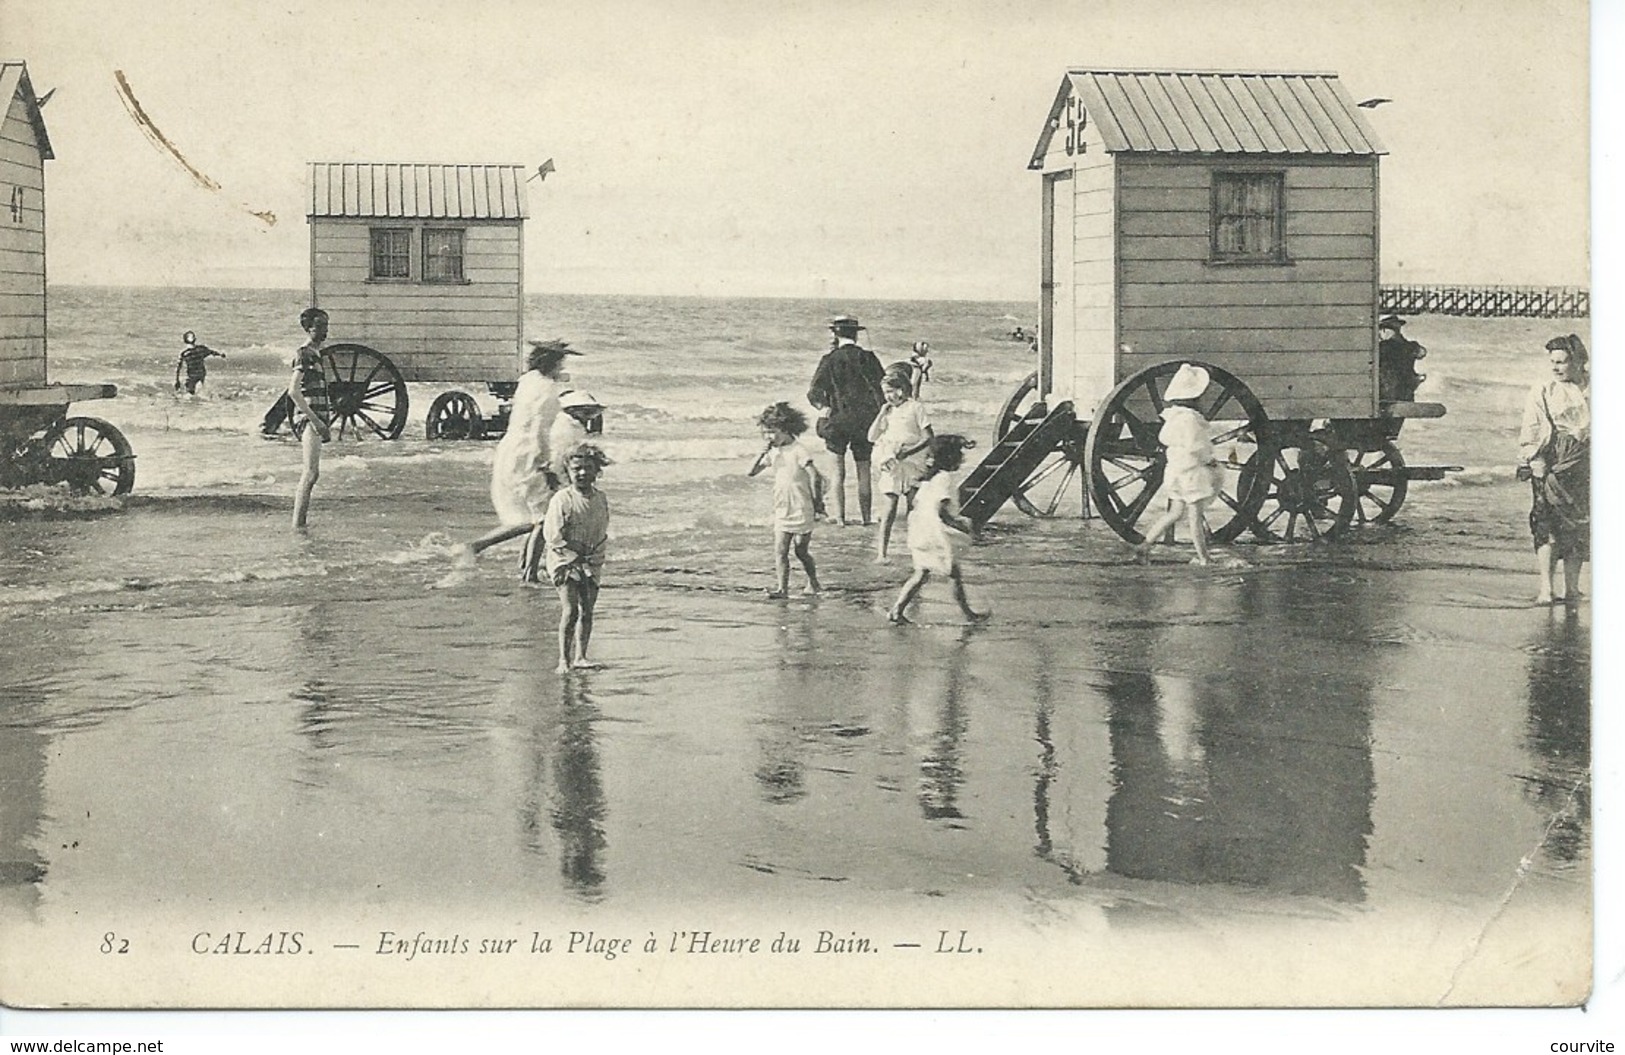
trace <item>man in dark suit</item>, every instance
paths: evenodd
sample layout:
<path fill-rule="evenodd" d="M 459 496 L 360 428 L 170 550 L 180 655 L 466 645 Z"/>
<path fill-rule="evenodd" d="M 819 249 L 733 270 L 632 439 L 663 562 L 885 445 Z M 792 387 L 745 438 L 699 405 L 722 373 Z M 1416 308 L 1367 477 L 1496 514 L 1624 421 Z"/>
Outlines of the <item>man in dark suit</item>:
<path fill-rule="evenodd" d="M 831 321 L 832 347 L 819 362 L 807 395 L 811 405 L 825 412 L 817 422 L 817 431 L 836 459 L 833 486 L 834 508 L 837 521 L 845 525 L 845 453 L 850 449 L 857 474 L 859 506 L 863 525 L 871 524 L 872 497 L 871 456 L 873 446 L 867 434 L 884 400 L 882 385 L 884 370 L 876 354 L 857 343 L 857 334 L 863 328 L 856 318 L 842 315 Z"/>

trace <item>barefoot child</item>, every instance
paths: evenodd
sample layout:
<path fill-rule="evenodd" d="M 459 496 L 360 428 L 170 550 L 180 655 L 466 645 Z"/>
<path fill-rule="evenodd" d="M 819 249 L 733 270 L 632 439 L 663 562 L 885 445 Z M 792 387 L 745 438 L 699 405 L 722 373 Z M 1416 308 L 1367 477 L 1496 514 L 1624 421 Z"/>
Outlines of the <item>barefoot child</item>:
<path fill-rule="evenodd" d="M 783 401 L 766 408 L 758 417 L 757 423 L 767 444 L 748 473 L 754 477 L 770 466 L 774 469 L 774 516 L 776 587 L 766 595 L 773 600 L 788 597 L 789 553 L 792 546 L 807 576 L 806 595 L 816 595 L 820 590 L 810 546 L 820 481 L 812 454 L 796 441 L 807 430 L 807 420 L 802 412 Z"/>
<path fill-rule="evenodd" d="M 541 528 L 545 544 L 545 566 L 550 580 L 557 588 L 562 608 L 558 632 L 560 655 L 557 671 L 563 673 L 573 669 L 594 669 L 597 665 L 587 658 L 605 550 L 610 513 L 607 498 L 594 486 L 603 468 L 611 463 L 602 450 L 593 443 L 580 443 L 564 459 L 569 481 L 550 501 Z"/>
<path fill-rule="evenodd" d="M 1219 494 L 1219 477 L 1208 422 L 1195 406 L 1209 385 L 1209 374 L 1203 367 L 1183 362 L 1170 382 L 1164 396 L 1163 423 L 1157 437 L 1166 450 L 1166 463 L 1161 491 L 1169 500 L 1169 508 L 1144 533 L 1144 541 L 1135 547 L 1136 557 L 1144 563 L 1157 538 L 1184 517 L 1195 548 L 1192 564 L 1205 565 L 1210 563 L 1207 547 L 1207 531 L 1203 509 Z"/>
<path fill-rule="evenodd" d="M 960 516 L 955 473 L 963 462 L 963 450 L 974 446 L 974 441 L 954 433 L 931 437 L 925 449 L 925 468 L 916 497 L 915 510 L 908 520 L 908 541 L 915 568 L 887 616 L 894 625 L 908 623 L 905 611 L 934 572 L 947 575 L 951 581 L 954 600 L 967 620 L 978 623 L 988 615 L 974 611 L 967 600 L 961 575 L 960 556 L 970 546 L 972 525 Z"/>
<path fill-rule="evenodd" d="M 890 539 L 897 515 L 900 498 L 906 501 L 908 510 L 913 511 L 916 490 L 923 470 L 923 458 L 913 457 L 925 450 L 934 432 L 923 404 L 914 395 L 912 379 L 908 373 L 893 371 L 885 376 L 882 386 L 885 401 L 867 435 L 875 447 L 875 458 L 882 473 L 882 489 L 888 501 L 877 534 L 877 562 L 887 560 Z"/>

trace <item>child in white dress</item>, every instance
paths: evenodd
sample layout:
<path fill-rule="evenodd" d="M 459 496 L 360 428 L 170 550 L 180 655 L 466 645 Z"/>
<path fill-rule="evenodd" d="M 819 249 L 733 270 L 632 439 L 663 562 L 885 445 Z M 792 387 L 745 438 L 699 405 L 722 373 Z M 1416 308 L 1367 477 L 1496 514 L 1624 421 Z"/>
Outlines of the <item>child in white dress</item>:
<path fill-rule="evenodd" d="M 607 542 L 610 513 L 607 498 L 594 486 L 603 468 L 611 463 L 602 450 L 593 443 L 580 443 L 562 458 L 568 484 L 552 496 L 541 526 L 545 543 L 545 566 L 548 577 L 557 589 L 561 604 L 558 633 L 560 656 L 557 672 L 564 673 L 574 669 L 594 669 L 598 665 L 589 660 L 588 653 Z"/>
<path fill-rule="evenodd" d="M 892 624 L 907 624 L 906 610 L 933 573 L 946 574 L 951 580 L 954 600 L 967 620 L 980 623 L 988 614 L 974 611 L 969 605 L 961 576 L 960 555 L 971 546 L 972 525 L 960 516 L 956 472 L 963 462 L 963 450 L 974 446 L 974 441 L 955 434 L 945 434 L 932 437 L 925 450 L 925 468 L 916 497 L 916 510 L 909 518 L 908 539 L 915 569 L 887 615 Z"/>
<path fill-rule="evenodd" d="M 881 471 L 882 490 L 887 497 L 887 507 L 880 521 L 877 537 L 877 562 L 886 562 L 890 538 L 896 520 L 900 498 L 906 501 L 908 510 L 913 510 L 916 489 L 924 472 L 923 457 L 915 457 L 924 451 L 933 434 L 933 429 L 923 404 L 914 396 L 911 378 L 905 373 L 893 371 L 884 377 L 882 389 L 885 401 L 868 432 L 868 439 L 875 445 L 874 458 Z"/>
<path fill-rule="evenodd" d="M 1143 562 L 1148 559 L 1150 548 L 1158 537 L 1182 518 L 1186 519 L 1195 550 L 1193 564 L 1208 565 L 1207 530 L 1203 509 L 1219 494 L 1220 479 L 1208 421 L 1195 407 L 1209 385 L 1210 377 L 1206 369 L 1191 363 L 1182 363 L 1164 393 L 1163 424 L 1159 432 L 1159 441 L 1167 452 L 1161 492 L 1169 501 L 1168 510 L 1144 531 L 1144 541 L 1135 547 L 1136 557 Z"/>
<path fill-rule="evenodd" d="M 810 451 L 796 441 L 808 428 L 806 415 L 784 401 L 766 407 L 756 421 L 767 444 L 748 472 L 754 477 L 770 466 L 774 469 L 773 481 L 776 588 L 768 592 L 769 599 L 782 599 L 788 597 L 789 555 L 792 547 L 807 576 L 806 595 L 815 595 L 820 592 L 815 563 L 810 553 L 810 542 L 821 491 L 821 479 Z"/>

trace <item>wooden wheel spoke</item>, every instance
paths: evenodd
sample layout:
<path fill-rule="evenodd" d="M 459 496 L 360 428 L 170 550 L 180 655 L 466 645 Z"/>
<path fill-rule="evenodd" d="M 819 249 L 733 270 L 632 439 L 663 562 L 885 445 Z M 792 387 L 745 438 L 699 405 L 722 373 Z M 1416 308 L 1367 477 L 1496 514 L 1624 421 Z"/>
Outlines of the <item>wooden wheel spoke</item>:
<path fill-rule="evenodd" d="M 1055 473 L 1059 468 L 1068 463 L 1063 459 L 1057 459 L 1044 464 L 1023 483 L 1021 491 L 1028 491 L 1049 476 Z"/>
<path fill-rule="evenodd" d="M 364 409 L 358 408 L 355 412 L 354 416 L 358 418 L 376 433 L 383 436 L 387 430 L 382 426 L 369 414 Z"/>
<path fill-rule="evenodd" d="M 1150 464 L 1142 469 L 1136 469 L 1111 463 L 1115 466 L 1124 470 L 1124 474 L 1108 480 L 1104 480 L 1108 490 L 1113 493 L 1120 491 L 1129 486 L 1146 481 L 1156 466 Z"/>
<path fill-rule="evenodd" d="M 1227 386 L 1221 389 L 1219 396 L 1214 403 L 1204 415 L 1210 421 L 1218 420 L 1218 412 L 1236 395 L 1232 389 Z"/>
<path fill-rule="evenodd" d="M 1051 495 L 1050 500 L 1044 511 L 1044 516 L 1053 516 L 1058 508 L 1062 499 L 1065 495 L 1077 471 L 1077 467 L 1074 463 L 1068 462 L 1066 472 L 1060 484 Z"/>
<path fill-rule="evenodd" d="M 1143 490 L 1124 510 L 1125 519 L 1131 524 L 1137 521 L 1157 493 L 1157 489 L 1149 488 Z"/>
<path fill-rule="evenodd" d="M 1216 496 L 1235 513 L 1240 515 L 1241 511 L 1240 504 L 1221 488 Z"/>
<path fill-rule="evenodd" d="M 1251 422 L 1245 422 L 1236 427 L 1215 435 L 1210 439 L 1214 445 L 1222 445 L 1247 435 L 1253 427 Z"/>
<path fill-rule="evenodd" d="M 1156 466 L 1155 462 L 1148 462 L 1139 468 L 1118 459 L 1108 459 L 1105 463 L 1120 470 L 1125 474 L 1127 479 L 1143 479 L 1152 473 Z M 1126 477 L 1118 477 L 1120 481 Z"/>
<path fill-rule="evenodd" d="M 1155 381 L 1155 374 L 1146 376 L 1144 385 L 1156 414 L 1160 415 L 1165 405 L 1162 395 L 1157 389 Z"/>

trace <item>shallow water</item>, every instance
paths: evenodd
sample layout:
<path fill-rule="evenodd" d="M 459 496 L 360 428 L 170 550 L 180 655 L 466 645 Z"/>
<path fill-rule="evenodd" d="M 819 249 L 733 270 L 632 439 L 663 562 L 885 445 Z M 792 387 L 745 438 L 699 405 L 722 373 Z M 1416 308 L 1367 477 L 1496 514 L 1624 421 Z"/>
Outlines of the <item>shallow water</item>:
<path fill-rule="evenodd" d="M 105 416 L 130 406 L 142 478 L 122 512 L 27 511 L 0 525 L 0 780 L 0 885 L 9 917 L 46 932 L 115 910 L 262 912 L 284 904 L 356 912 L 401 904 L 588 914 L 712 903 L 923 907 L 985 897 L 1017 900 L 1020 916 L 1088 907 L 1123 934 L 1148 925 L 1199 933 L 1245 921 L 1329 920 L 1355 929 L 1400 919 L 1476 920 L 1528 899 L 1582 929 L 1590 924 L 1589 609 L 1531 609 L 1523 488 L 1500 469 L 1513 384 L 1452 386 L 1452 416 L 1414 429 L 1418 457 L 1485 463 L 1467 483 L 1416 485 L 1398 521 L 1334 546 L 1231 547 L 1218 568 L 1190 569 L 1178 547 L 1137 568 L 1105 526 L 1000 514 L 967 565 L 971 601 L 995 612 L 987 626 L 963 627 L 941 584 L 929 584 L 914 628 L 890 629 L 883 614 L 908 565 L 872 563 L 868 532 L 819 527 L 813 547 L 827 591 L 819 600 L 762 601 L 770 565 L 765 484 L 742 477 L 757 444 L 748 416 L 760 401 L 794 396 L 792 364 L 719 397 L 620 378 L 606 347 L 590 382 L 611 407 L 613 546 L 593 647 L 603 671 L 554 675 L 556 598 L 516 582 L 511 546 L 458 569 L 451 545 L 486 528 L 489 445 L 367 442 L 329 447 L 307 537 L 286 527 L 297 447 L 252 436 L 259 400 L 110 402 Z M 983 347 L 972 368 L 984 410 L 1024 363 Z M 647 304 L 616 325 L 671 325 Z M 234 415 L 231 429 L 185 422 Z M 703 369 L 732 370 L 730 349 Z"/>

